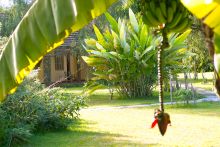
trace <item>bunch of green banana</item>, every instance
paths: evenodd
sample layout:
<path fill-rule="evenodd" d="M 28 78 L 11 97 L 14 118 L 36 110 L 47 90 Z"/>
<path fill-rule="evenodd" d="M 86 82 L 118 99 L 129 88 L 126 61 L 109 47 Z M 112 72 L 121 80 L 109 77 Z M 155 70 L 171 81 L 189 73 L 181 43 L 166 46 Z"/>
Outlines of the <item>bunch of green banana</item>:
<path fill-rule="evenodd" d="M 189 13 L 185 7 L 183 6 L 179 0 L 143 0 L 141 1 L 141 5 L 140 7 L 142 12 L 142 16 L 143 22 L 149 26 L 154 27 L 156 27 L 160 29 L 165 29 L 169 32 L 183 32 L 191 25 L 189 17 Z"/>

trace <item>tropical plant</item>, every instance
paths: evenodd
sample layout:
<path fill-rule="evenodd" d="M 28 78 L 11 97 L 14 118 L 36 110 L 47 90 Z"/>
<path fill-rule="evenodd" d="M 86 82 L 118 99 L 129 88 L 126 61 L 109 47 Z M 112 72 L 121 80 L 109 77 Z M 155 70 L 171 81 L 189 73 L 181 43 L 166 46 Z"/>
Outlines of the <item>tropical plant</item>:
<path fill-rule="evenodd" d="M 19 24 L 10 38 L 0 57 L 0 65 L 1 69 L 0 76 L 0 100 L 2 101 L 8 93 L 13 93 L 18 85 L 22 82 L 23 78 L 27 75 L 42 58 L 47 53 L 63 43 L 65 38 L 69 36 L 73 32 L 78 30 L 87 24 L 93 19 L 103 13 L 116 0 L 89 0 L 85 1 L 79 0 L 68 0 L 62 1 L 58 0 L 48 1 L 39 0 L 34 2 L 32 6 Z"/>
<path fill-rule="evenodd" d="M 84 56 L 83 58 L 86 62 L 86 63 L 94 68 L 93 76 L 92 80 L 96 81 L 99 80 L 104 80 L 110 85 L 116 88 L 119 93 L 123 96 L 130 97 L 145 96 L 151 94 L 153 86 L 155 82 L 156 78 L 155 79 L 156 66 L 154 62 L 152 62 L 155 58 L 155 48 L 156 40 L 149 31 L 146 25 L 145 25 L 140 21 L 137 20 L 134 14 L 130 8 L 129 13 L 129 22 L 122 21 L 119 17 L 118 23 L 110 14 L 106 13 L 106 17 L 111 25 L 111 29 L 106 29 L 104 33 L 101 33 L 99 29 L 95 25 L 94 28 L 97 40 L 91 38 L 85 40 L 86 44 L 86 49 L 90 55 L 88 57 Z"/>
<path fill-rule="evenodd" d="M 94 84 L 95 88 L 100 88 L 97 86 L 97 80 L 103 80 L 107 81 L 108 85 L 118 88 L 119 93 L 128 97 L 143 96 L 151 93 L 153 85 L 156 79 L 155 75 L 156 71 L 156 51 L 155 47 L 161 42 L 162 38 L 161 36 L 155 36 L 146 27 L 141 21 L 136 18 L 133 12 L 129 9 L 129 22 L 125 23 L 119 18 L 117 23 L 115 19 L 108 14 L 106 14 L 111 26 L 111 31 L 107 30 L 102 34 L 96 26 L 93 27 L 97 37 L 97 41 L 91 38 L 86 40 L 87 48 L 88 53 L 89 51 L 89 57 L 84 57 L 85 61 L 91 66 L 94 67 L 94 75 L 93 80 L 96 81 L 96 84 Z M 170 73 L 166 72 L 172 70 L 173 74 L 179 69 L 183 68 L 181 65 L 182 58 L 186 57 L 191 54 L 186 50 L 184 41 L 190 32 L 190 30 L 182 34 L 170 34 L 168 37 L 169 47 L 164 49 L 163 59 L 165 64 L 163 69 L 165 78 Z M 127 53 L 125 49 L 129 49 Z M 127 45 L 123 46 L 123 43 Z M 118 36 L 122 36 L 121 38 Z M 148 80 L 144 80 L 147 78 Z"/>

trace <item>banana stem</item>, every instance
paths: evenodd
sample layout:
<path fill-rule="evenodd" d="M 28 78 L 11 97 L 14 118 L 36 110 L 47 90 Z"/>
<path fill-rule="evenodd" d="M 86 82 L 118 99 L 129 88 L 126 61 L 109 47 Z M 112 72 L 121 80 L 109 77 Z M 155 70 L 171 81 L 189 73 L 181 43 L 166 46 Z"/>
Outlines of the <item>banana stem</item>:
<path fill-rule="evenodd" d="M 157 56 L 158 54 L 157 58 L 158 56 L 157 60 L 158 58 L 158 76 L 159 92 L 159 97 L 160 109 L 163 113 L 164 111 L 164 100 L 163 85 L 163 60 L 164 62 L 163 57 L 163 52 L 165 48 L 169 47 L 169 44 L 166 31 L 164 30 L 160 30 L 162 31 L 162 35 L 163 39 L 159 47 L 158 46 L 158 51 Z"/>

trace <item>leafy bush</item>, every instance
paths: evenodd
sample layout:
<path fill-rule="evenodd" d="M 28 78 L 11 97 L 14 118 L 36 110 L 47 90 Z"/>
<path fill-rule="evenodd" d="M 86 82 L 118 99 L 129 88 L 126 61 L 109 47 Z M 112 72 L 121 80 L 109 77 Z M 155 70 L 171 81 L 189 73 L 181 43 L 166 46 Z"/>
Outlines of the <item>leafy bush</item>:
<path fill-rule="evenodd" d="M 135 16 L 131 9 L 129 9 L 129 20 L 123 20 L 118 17 L 118 21 L 111 16 L 110 14 L 106 13 L 106 17 L 110 25 L 102 31 L 94 25 L 94 32 L 97 38 L 89 38 L 85 40 L 85 48 L 88 53 L 88 56 L 83 56 L 84 61 L 93 68 L 93 77 L 91 81 L 96 81 L 95 88 L 97 88 L 97 84 L 103 81 L 106 81 L 108 87 L 114 87 L 119 94 L 124 97 L 140 97 L 152 95 L 152 91 L 155 86 L 157 79 L 157 48 L 162 40 L 163 37 L 156 35 L 155 30 L 151 29 L 143 23 L 138 14 Z M 169 78 L 170 70 L 174 75 L 178 70 L 183 68 L 181 61 L 185 58 L 192 54 L 187 51 L 184 41 L 190 32 L 191 31 L 187 31 L 181 34 L 173 33 L 168 36 L 169 47 L 164 50 L 162 59 L 164 67 L 163 69 L 163 75 L 166 84 Z M 89 85 L 89 88 L 94 88 Z"/>
<path fill-rule="evenodd" d="M 180 89 L 174 92 L 174 96 L 177 101 L 182 101 L 187 104 L 189 104 L 190 99 L 191 100 L 194 100 L 200 97 L 198 93 L 195 91 L 194 91 L 187 89 Z"/>
<path fill-rule="evenodd" d="M 0 144 L 3 145 L 11 146 L 14 144 L 18 144 L 23 142 L 27 142 L 29 137 L 35 132 L 40 131 L 45 131 L 61 129 L 66 128 L 70 122 L 74 119 L 78 117 L 80 108 L 85 105 L 84 97 L 80 96 L 74 97 L 70 94 L 64 94 L 59 92 L 59 88 L 48 89 L 43 86 L 36 78 L 28 78 L 21 85 L 13 95 L 9 95 L 5 101 L 0 105 L 0 116 L 1 118 L 0 123 L 3 125 L 0 125 Z"/>
<path fill-rule="evenodd" d="M 93 77 L 91 80 L 98 83 L 105 81 L 109 87 L 114 87 L 119 94 L 123 97 L 141 97 L 151 95 L 154 85 L 156 81 L 157 74 L 156 69 L 156 50 L 155 48 L 157 44 L 156 40 L 147 26 L 143 24 L 141 20 L 135 17 L 134 13 L 129 9 L 129 21 L 121 20 L 119 17 L 118 21 L 113 18 L 110 14 L 106 13 L 106 17 L 110 24 L 110 25 L 104 32 L 100 31 L 98 27 L 94 26 L 94 30 L 97 39 L 90 38 L 85 40 L 85 46 L 88 56 L 83 56 L 84 61 L 90 66 L 93 67 Z"/>

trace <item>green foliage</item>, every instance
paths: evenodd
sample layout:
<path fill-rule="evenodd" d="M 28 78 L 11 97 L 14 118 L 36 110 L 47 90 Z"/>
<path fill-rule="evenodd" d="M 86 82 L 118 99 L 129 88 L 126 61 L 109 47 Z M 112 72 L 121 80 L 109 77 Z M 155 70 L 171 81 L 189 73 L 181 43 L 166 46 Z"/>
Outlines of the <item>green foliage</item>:
<path fill-rule="evenodd" d="M 0 128 L 1 132 L 0 137 L 0 141 L 9 146 L 23 142 L 27 142 L 29 137 L 31 136 L 33 132 L 54 130 L 66 128 L 68 124 L 72 122 L 72 120 L 78 117 L 80 108 L 85 105 L 83 97 L 80 96 L 74 97 L 70 94 L 63 94 L 59 92 L 59 88 L 48 89 L 44 89 L 44 86 L 38 82 L 35 78 L 28 78 L 24 82 L 17 90 L 13 95 L 9 95 L 7 99 L 0 106 L 0 115 L 2 124 Z"/>
<path fill-rule="evenodd" d="M 174 93 L 174 99 L 175 97 L 176 101 L 181 101 L 179 102 L 183 101 L 185 104 L 189 104 L 189 101 L 192 100 L 199 98 L 201 96 L 195 91 L 190 90 L 188 89 L 178 89 L 180 90 L 176 90 Z"/>
<path fill-rule="evenodd" d="M 184 68 L 184 67 L 182 64 L 182 59 L 186 58 L 186 57 L 194 55 L 189 51 L 188 52 L 187 46 L 185 42 L 185 40 L 189 34 L 190 34 L 191 30 L 188 30 L 183 33 L 180 34 L 176 33 L 170 34 L 168 37 L 168 41 L 170 46 L 164 50 L 163 58 L 162 58 L 164 61 L 164 70 L 165 72 L 169 72 L 170 69 L 171 71 L 175 73 Z"/>
<path fill-rule="evenodd" d="M 128 97 L 134 97 L 150 95 L 152 91 L 153 86 L 156 81 L 157 70 L 156 61 L 156 46 L 161 42 L 162 38 L 159 36 L 155 36 L 152 32 L 147 26 L 143 24 L 141 20 L 136 18 L 136 17 L 130 8 L 129 13 L 129 20 L 122 20 L 119 18 L 117 22 L 110 14 L 106 13 L 106 17 L 110 24 L 110 29 L 106 29 L 102 34 L 98 27 L 94 26 L 94 31 L 96 35 L 97 40 L 90 38 L 85 40 L 86 46 L 89 56 L 87 57 L 83 57 L 87 64 L 94 67 L 94 77 L 91 79 L 97 82 L 93 85 L 96 90 L 100 81 L 100 80 L 108 82 L 105 85 L 116 88 L 119 93 L 123 96 Z M 189 30 L 181 34 L 169 34 L 168 39 L 170 46 L 164 50 L 163 58 L 165 67 L 164 70 L 165 78 L 168 77 L 170 69 L 173 74 L 177 73 L 177 69 L 182 69 L 182 59 L 191 54 L 186 50 L 186 45 L 184 41 L 190 32 Z"/>
<path fill-rule="evenodd" d="M 8 40 L 8 38 L 6 37 L 1 37 L 0 35 L 0 55 L 5 45 Z"/>
<path fill-rule="evenodd" d="M 210 54 L 209 53 L 208 49 L 206 46 L 206 41 L 203 30 L 201 30 L 202 26 L 202 22 L 201 21 L 194 17 L 193 19 L 194 21 L 194 28 L 189 35 L 186 40 L 186 41 L 188 48 L 194 55 L 189 57 L 185 58 L 184 65 L 185 63 L 188 68 L 188 72 L 206 72 L 213 71 L 213 62 L 212 64 L 211 56 L 206 56 Z"/>
<path fill-rule="evenodd" d="M 28 142 L 29 138 L 33 135 L 32 134 L 29 129 L 30 128 L 26 128 L 22 126 L 17 128 L 12 128 L 8 129 L 5 137 L 7 139 L 6 142 L 6 146 L 10 146 L 8 147 L 15 145 L 20 145 L 25 142 Z"/>
<path fill-rule="evenodd" d="M 133 97 L 150 95 L 152 91 L 153 85 L 156 80 L 156 70 L 155 57 L 156 52 L 155 47 L 157 43 L 150 32 L 146 25 L 136 18 L 133 12 L 129 9 L 129 21 L 121 21 L 120 17 L 117 22 L 112 16 L 107 13 L 106 17 L 110 24 L 111 28 L 105 30 L 104 34 L 94 25 L 94 29 L 97 39 L 90 38 L 85 40 L 86 46 L 89 56 L 87 57 L 83 57 L 87 64 L 94 67 L 94 77 L 91 79 L 95 81 L 100 80 L 107 81 L 109 85 L 116 87 L 117 91 L 124 97 Z"/>
<path fill-rule="evenodd" d="M 26 2 L 25 0 L 15 0 L 13 5 L 11 7 L 7 8 L 2 8 L 2 10 L 0 10 L 1 14 L 0 18 L 1 17 L 0 21 L 2 24 L 2 30 L 0 30 L 0 36 L 5 36 L 9 37 L 14 30 L 25 14 L 26 13 L 30 6 L 30 2 Z"/>

